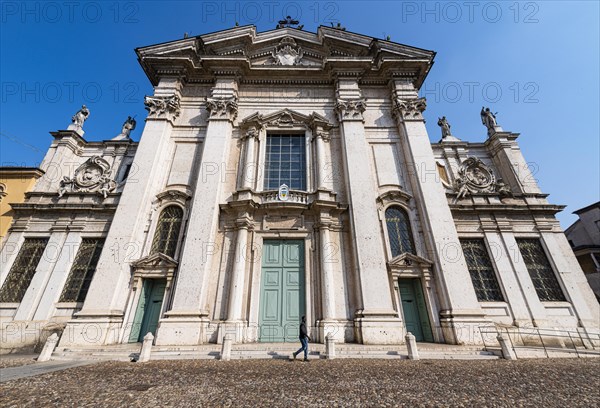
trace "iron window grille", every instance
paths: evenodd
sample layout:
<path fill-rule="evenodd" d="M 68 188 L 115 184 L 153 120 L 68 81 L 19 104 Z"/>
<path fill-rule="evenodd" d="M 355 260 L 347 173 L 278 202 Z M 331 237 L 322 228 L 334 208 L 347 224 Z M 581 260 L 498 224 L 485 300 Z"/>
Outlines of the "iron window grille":
<path fill-rule="evenodd" d="M 87 238 L 83 239 L 69 274 L 67 281 L 60 298 L 60 302 L 84 302 L 95 271 L 104 243 L 104 239 Z"/>
<path fill-rule="evenodd" d="M 276 190 L 283 184 L 285 184 L 292 190 L 306 191 L 306 160 L 305 139 L 304 135 L 296 134 L 267 134 L 265 176 L 265 190 Z"/>
<path fill-rule="evenodd" d="M 491 301 L 505 301 L 499 286 L 495 272 L 493 268 L 489 254 L 482 239 L 461 239 L 460 241 L 468 268 L 478 301 L 482 302 Z"/>
<path fill-rule="evenodd" d="M 386 209 L 385 214 L 388 236 L 393 258 L 403 253 L 415 253 L 412 232 L 408 216 L 405 210 L 398 207 L 390 207 Z"/>
<path fill-rule="evenodd" d="M 26 238 L 12 266 L 4 284 L 0 292 L 0 302 L 14 303 L 21 302 L 31 282 L 48 242 L 48 238 Z"/>
<path fill-rule="evenodd" d="M 151 248 L 151 254 L 162 253 L 173 258 L 175 257 L 175 253 L 177 246 L 183 218 L 183 210 L 178 206 L 173 205 L 168 207 L 167 207 L 161 212 Z"/>
<path fill-rule="evenodd" d="M 533 283 L 535 289 L 541 301 L 564 301 L 566 300 L 555 274 L 541 244 L 538 239 L 516 239 L 517 243 L 525 264 Z"/>

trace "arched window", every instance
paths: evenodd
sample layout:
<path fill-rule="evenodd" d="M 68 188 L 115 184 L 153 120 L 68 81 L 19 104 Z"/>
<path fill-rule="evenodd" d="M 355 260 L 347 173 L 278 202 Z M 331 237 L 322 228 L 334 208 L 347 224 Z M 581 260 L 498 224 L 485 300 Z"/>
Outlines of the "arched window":
<path fill-rule="evenodd" d="M 183 217 L 183 210 L 178 206 L 172 205 L 167 207 L 161 212 L 154 237 L 151 249 L 151 254 L 158 253 L 162 253 L 174 258 L 177 245 Z"/>
<path fill-rule="evenodd" d="M 385 214 L 387 229 L 392 255 L 394 257 L 406 252 L 415 254 L 414 246 L 409 219 L 407 213 L 399 207 L 390 207 L 386 210 Z"/>

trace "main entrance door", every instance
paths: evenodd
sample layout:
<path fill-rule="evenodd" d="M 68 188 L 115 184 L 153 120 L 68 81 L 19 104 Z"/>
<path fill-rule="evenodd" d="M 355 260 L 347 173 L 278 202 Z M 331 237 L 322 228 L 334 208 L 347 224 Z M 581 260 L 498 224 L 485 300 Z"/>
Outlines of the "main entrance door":
<path fill-rule="evenodd" d="M 143 337 L 150 331 L 155 336 L 162 307 L 166 284 L 166 280 L 162 279 L 145 279 L 142 288 L 142 292 L 137 307 L 133 325 L 129 340 L 131 342 L 139 342 L 143 341 Z"/>
<path fill-rule="evenodd" d="M 418 279 L 399 279 L 399 288 L 403 314 L 407 332 L 411 332 L 415 337 L 417 341 L 422 341 L 433 342 L 433 337 L 426 308 L 425 300 L 421 286 L 421 281 Z"/>
<path fill-rule="evenodd" d="M 259 326 L 259 342 L 293 342 L 298 340 L 298 331 L 300 319 L 305 312 L 304 261 L 304 242 L 300 240 L 264 240 L 263 245 L 262 270 L 261 284 Z"/>

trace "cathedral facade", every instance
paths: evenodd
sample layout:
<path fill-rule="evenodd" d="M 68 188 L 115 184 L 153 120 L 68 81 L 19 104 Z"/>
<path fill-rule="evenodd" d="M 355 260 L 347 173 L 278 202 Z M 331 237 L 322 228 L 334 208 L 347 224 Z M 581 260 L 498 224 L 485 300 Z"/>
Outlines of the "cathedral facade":
<path fill-rule="evenodd" d="M 283 23 L 275 30 L 259 33 L 251 25 L 136 49 L 139 61 L 155 91 L 144 100 L 148 113 L 139 144 L 128 137 L 136 122 L 128 117 L 119 136 L 100 142 L 85 141 L 83 127 L 90 113 L 85 106 L 74 115 L 69 129 L 52 132 L 54 140 L 40 167 L 45 172 L 23 203 L 13 205 L 15 218 L 2 245 L 0 312 L 3 349 L 33 345 L 52 332 L 61 332 L 60 346 L 108 345 L 140 341 L 150 331 L 157 345 L 191 345 L 220 342 L 227 333 L 238 343 L 296 341 L 300 316 L 306 316 L 314 339 L 322 343 L 328 334 L 338 341 L 371 344 L 401 344 L 409 331 L 420 341 L 459 344 L 482 344 L 481 327 L 529 327 L 598 332 L 599 307 L 554 215 L 564 207 L 549 203 L 535 181 L 517 144 L 518 134 L 503 130 L 489 108 L 478 112 L 488 139 L 482 143 L 469 143 L 452 134 L 447 118 L 439 118 L 443 139 L 431 144 L 424 122 L 426 101 L 417 94 L 433 64 L 434 52 L 322 26 L 313 34 Z"/>

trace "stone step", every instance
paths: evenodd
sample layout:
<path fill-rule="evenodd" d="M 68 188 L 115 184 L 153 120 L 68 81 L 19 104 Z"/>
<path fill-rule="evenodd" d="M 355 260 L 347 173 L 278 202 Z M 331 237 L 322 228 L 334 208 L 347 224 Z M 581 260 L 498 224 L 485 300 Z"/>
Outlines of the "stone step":
<path fill-rule="evenodd" d="M 53 359 L 60 360 L 79 360 L 83 359 L 129 361 L 137 357 L 141 349 L 141 343 L 132 343 L 97 347 L 69 347 L 57 348 L 53 355 Z M 499 353 L 484 350 L 480 347 L 474 346 L 462 346 L 427 343 L 418 343 L 418 350 L 421 358 L 426 359 L 497 359 Z M 287 359 L 298 349 L 298 344 L 292 343 L 248 343 L 232 345 L 231 359 Z M 336 358 L 347 358 L 407 359 L 408 353 L 405 345 L 365 345 L 346 343 L 336 344 Z M 179 359 L 216 359 L 220 358 L 221 344 L 207 344 L 191 346 L 154 346 L 152 352 L 152 359 L 156 360 Z M 326 354 L 325 344 L 311 343 L 309 347 L 311 358 L 325 358 Z"/>

